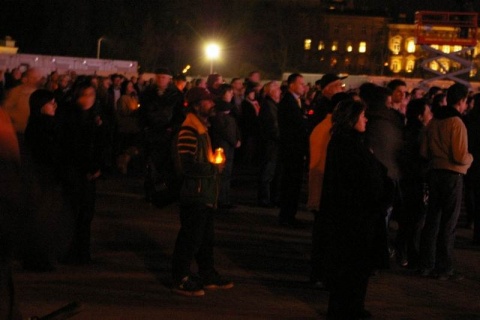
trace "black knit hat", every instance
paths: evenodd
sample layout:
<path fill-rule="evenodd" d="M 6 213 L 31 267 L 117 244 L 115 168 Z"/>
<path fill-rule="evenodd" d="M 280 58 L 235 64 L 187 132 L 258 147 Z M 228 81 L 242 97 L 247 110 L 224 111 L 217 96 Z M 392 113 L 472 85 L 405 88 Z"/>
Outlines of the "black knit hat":
<path fill-rule="evenodd" d="M 40 116 L 41 114 L 41 108 L 47 103 L 53 100 L 54 99 L 54 95 L 51 91 L 44 89 L 38 89 L 31 94 L 29 99 L 30 113 L 31 116 Z"/>

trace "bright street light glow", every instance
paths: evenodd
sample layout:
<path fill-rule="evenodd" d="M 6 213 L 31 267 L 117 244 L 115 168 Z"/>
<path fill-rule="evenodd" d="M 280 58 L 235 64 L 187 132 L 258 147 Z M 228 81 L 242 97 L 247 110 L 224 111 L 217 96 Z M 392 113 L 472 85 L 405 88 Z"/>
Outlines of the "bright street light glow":
<path fill-rule="evenodd" d="M 207 58 L 211 59 L 215 59 L 219 57 L 220 53 L 220 48 L 217 44 L 211 43 L 213 44 L 208 44 L 205 48 L 205 50 Z"/>

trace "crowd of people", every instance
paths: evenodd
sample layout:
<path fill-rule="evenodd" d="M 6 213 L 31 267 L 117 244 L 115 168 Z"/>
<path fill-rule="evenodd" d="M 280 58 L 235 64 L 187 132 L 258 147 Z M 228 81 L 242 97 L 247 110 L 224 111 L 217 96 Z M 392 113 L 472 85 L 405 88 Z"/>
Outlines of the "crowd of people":
<path fill-rule="evenodd" d="M 244 79 L 235 77 L 227 84 L 219 73 L 188 81 L 184 75 L 173 75 L 168 68 L 157 68 L 154 78 L 147 82 L 141 77 L 126 78 L 118 73 L 107 77 L 52 73 L 44 78 L 35 67 L 21 73 L 17 68 L 0 76 L 1 157 L 1 220 L 2 261 L 7 261 L 15 243 L 24 268 L 33 271 L 52 271 L 57 262 L 80 265 L 90 263 L 90 227 L 95 211 L 95 182 L 100 176 L 116 173 L 124 175 L 137 168 L 144 174 L 145 199 L 159 205 L 179 202 L 181 226 L 172 259 L 173 293 L 189 296 L 203 296 L 206 289 L 231 289 L 233 282 L 220 276 L 214 267 L 214 213 L 226 213 L 236 205 L 230 191 L 235 165 L 256 168 L 258 175 L 256 204 L 260 207 L 278 208 L 278 224 L 287 228 L 303 228 L 303 222 L 296 218 L 303 181 L 308 177 L 308 208 L 314 215 L 311 282 L 330 291 L 328 315 L 332 319 L 362 319 L 371 317 L 364 305 L 368 279 L 374 270 L 389 267 L 389 258 L 394 257 L 400 266 L 417 270 L 421 276 L 449 280 L 463 277 L 455 269 L 453 254 L 456 227 L 464 193 L 469 226 L 474 228 L 473 244 L 480 245 L 480 165 L 476 159 L 480 156 L 480 93 L 474 94 L 461 84 L 454 84 L 446 90 L 437 87 L 408 89 L 404 81 L 396 79 L 383 86 L 367 83 L 345 93 L 344 78 L 328 72 L 314 84 L 307 84 L 300 73 L 291 74 L 285 82 L 261 80 L 259 72 L 253 71 Z M 389 238 L 387 230 L 394 220 L 398 225 L 396 239 Z M 194 259 L 199 265 L 199 275 L 191 275 L 190 266 Z M 217 162 L 212 152 L 222 148 L 225 158 Z M 13 235 L 11 226 L 24 223 L 21 232 Z M 2 277 L 10 271 L 2 265 Z"/>

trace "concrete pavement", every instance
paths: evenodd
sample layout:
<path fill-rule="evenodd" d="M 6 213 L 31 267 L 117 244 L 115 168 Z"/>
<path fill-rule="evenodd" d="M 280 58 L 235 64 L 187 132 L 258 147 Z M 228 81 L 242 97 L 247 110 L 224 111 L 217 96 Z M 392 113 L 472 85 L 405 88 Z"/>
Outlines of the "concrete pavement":
<path fill-rule="evenodd" d="M 286 229 L 277 225 L 277 209 L 258 208 L 253 205 L 256 198 L 255 175 L 242 173 L 232 191 L 240 204 L 228 214 L 218 215 L 216 221 L 216 266 L 219 272 L 235 281 L 235 287 L 231 290 L 207 292 L 206 297 L 188 298 L 170 294 L 170 260 L 179 226 L 176 204 L 160 209 L 145 202 L 142 195 L 142 181 L 137 177 L 112 177 L 98 181 L 97 213 L 93 223 L 92 249 L 94 264 L 87 266 L 59 266 L 54 273 L 27 273 L 17 263 L 14 267 L 14 278 L 19 305 L 25 318 L 35 315 L 44 315 L 73 301 L 79 302 L 83 307 L 72 319 L 309 319 L 324 319 L 327 310 L 328 293 L 308 286 L 308 280 L 313 218 L 309 212 L 299 211 L 299 217 L 308 226 L 301 230 Z M 392 264 L 392 269 L 371 278 L 365 306 L 379 319 L 413 319 L 480 320 L 480 248 L 469 246 L 472 230 L 458 229 L 457 243 L 455 252 L 459 271 L 466 275 L 463 281 L 443 281 L 420 278 Z"/>

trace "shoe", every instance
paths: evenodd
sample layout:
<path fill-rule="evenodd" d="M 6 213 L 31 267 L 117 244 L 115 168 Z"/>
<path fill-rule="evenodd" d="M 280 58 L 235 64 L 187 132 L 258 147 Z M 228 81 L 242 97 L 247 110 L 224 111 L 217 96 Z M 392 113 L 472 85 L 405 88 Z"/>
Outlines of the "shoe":
<path fill-rule="evenodd" d="M 177 284 L 172 288 L 172 292 L 176 294 L 185 296 L 194 297 L 204 296 L 205 292 L 201 284 L 190 277 L 186 276 Z"/>
<path fill-rule="evenodd" d="M 465 276 L 456 272 L 451 272 L 449 273 L 442 273 L 437 276 L 437 279 L 443 281 L 450 280 L 454 281 L 459 280 L 463 280 Z"/>
<path fill-rule="evenodd" d="M 204 279 L 204 283 L 203 287 L 206 289 L 210 290 L 229 289 L 230 289 L 234 287 L 234 283 L 232 281 L 222 278 L 220 275 L 216 274 L 214 276 L 207 278 L 209 279 Z"/>

